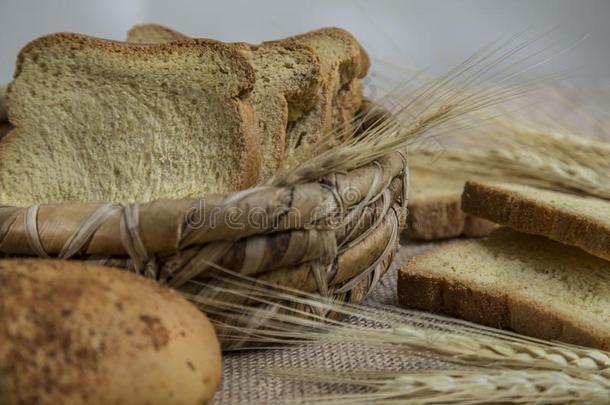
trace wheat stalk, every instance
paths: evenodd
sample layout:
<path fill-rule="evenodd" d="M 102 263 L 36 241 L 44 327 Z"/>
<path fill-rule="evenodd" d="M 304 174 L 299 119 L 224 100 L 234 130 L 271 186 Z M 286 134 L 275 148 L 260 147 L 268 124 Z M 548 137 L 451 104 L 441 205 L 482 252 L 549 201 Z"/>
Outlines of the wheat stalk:
<path fill-rule="evenodd" d="M 610 379 L 610 354 L 602 351 L 558 343 L 548 342 L 457 320 L 447 323 L 447 318 L 405 310 L 395 309 L 393 316 L 374 308 L 341 303 L 315 295 L 271 285 L 223 270 L 219 275 L 216 283 L 206 283 L 205 294 L 187 294 L 188 298 L 210 315 L 220 316 L 222 320 L 216 322 L 221 332 L 221 338 L 244 344 L 244 338 L 250 346 L 261 346 L 310 341 L 332 343 L 358 343 L 426 354 L 454 364 L 482 367 L 531 368 L 586 374 L 595 372 Z M 331 311 L 346 319 L 359 319 L 377 325 L 373 327 L 356 326 L 352 323 L 336 320 L 329 320 L 324 315 Z M 248 305 L 233 302 L 231 297 L 248 298 Z M 378 325 L 384 316 L 387 320 L 385 325 Z M 192 281 L 199 290 L 204 286 Z M 265 321 L 252 324 L 252 319 Z"/>
<path fill-rule="evenodd" d="M 558 404 L 572 403 L 607 404 L 610 400 L 610 380 L 597 376 L 589 376 L 585 378 L 575 377 L 566 373 L 531 370 L 482 370 L 417 372 L 409 373 L 385 372 L 348 372 L 313 369 L 268 369 L 270 374 L 327 383 L 349 384 L 358 385 L 369 388 L 371 392 L 347 395 L 338 394 L 284 401 L 288 403 L 304 403 L 363 404 L 367 403 L 386 404 L 402 403 L 417 404 L 469 404 L 514 403 Z"/>
<path fill-rule="evenodd" d="M 251 349 L 277 347 L 304 342 L 320 344 L 357 344 L 361 347 L 388 349 L 388 356 L 396 356 L 396 350 L 442 360 L 451 369 L 409 374 L 400 374 L 377 371 L 361 374 L 347 373 L 339 380 L 339 370 L 268 370 L 274 374 L 296 377 L 306 381 L 321 379 L 325 382 L 360 384 L 375 390 L 371 393 L 318 397 L 315 401 L 333 403 L 389 403 L 411 401 L 415 403 L 481 403 L 498 402 L 555 404 L 573 401 L 580 403 L 607 403 L 610 390 L 610 353 L 571 345 L 544 341 L 465 322 L 407 310 L 367 307 L 336 302 L 329 298 L 272 285 L 237 274 L 210 263 L 218 272 L 208 283 L 190 281 L 191 293 L 182 293 L 211 317 L 222 341 L 233 341 L 241 351 L 244 343 Z M 330 310 L 343 320 L 329 319 L 325 316 Z M 475 368 L 475 371 L 455 371 L 456 367 Z"/>
<path fill-rule="evenodd" d="M 335 343 L 356 343 L 383 348 L 387 347 L 434 357 L 455 365 L 484 368 L 476 372 L 442 370 L 414 375 L 386 377 L 379 372 L 363 382 L 377 390 L 372 398 L 403 401 L 411 395 L 422 403 L 454 402 L 481 403 L 491 400 L 518 401 L 538 401 L 542 403 L 562 403 L 567 400 L 608 400 L 610 357 L 606 352 L 535 340 L 462 322 L 447 324 L 445 319 L 409 311 L 400 311 L 380 325 L 380 312 L 376 309 L 338 303 L 319 296 L 273 286 L 227 272 L 210 262 L 220 273 L 215 279 L 205 284 L 190 280 L 183 294 L 211 316 L 223 341 L 232 342 L 242 350 L 244 344 L 251 348 L 271 346 L 302 342 Z M 374 126 L 368 127 L 359 137 L 352 134 L 329 134 L 311 148 L 303 148 L 294 160 L 288 160 L 277 174 L 265 184 L 275 186 L 285 186 L 300 182 L 313 181 L 328 174 L 350 170 L 367 164 L 391 151 L 405 148 L 417 140 L 465 127 L 471 115 L 526 92 L 528 84 L 507 87 L 503 90 L 485 84 L 483 78 L 506 57 L 512 54 L 512 49 L 496 58 L 498 48 L 489 48 L 448 74 L 412 91 L 401 89 L 395 94 L 398 103 L 389 116 L 382 116 Z M 357 318 L 377 325 L 373 327 L 356 326 L 351 322 L 327 319 L 329 310 L 347 319 Z M 308 375 L 321 375 L 319 371 L 298 370 L 295 375 L 305 379 Z M 580 179 L 573 188 L 593 189 L 592 185 Z M 342 398 L 354 402 L 371 401 L 367 397 Z M 546 173 L 540 182 L 551 183 Z M 520 388 L 511 388 L 517 382 L 522 383 Z"/>
<path fill-rule="evenodd" d="M 462 143 L 462 147 L 447 148 L 440 153 L 422 148 L 411 154 L 410 166 L 417 169 L 432 171 L 453 177 L 457 175 L 462 178 L 521 183 L 566 192 L 577 192 L 610 200 L 610 144 L 578 137 L 567 133 L 545 132 L 499 120 L 489 126 L 481 128 L 479 133 L 465 133 L 455 138 Z"/>
<path fill-rule="evenodd" d="M 303 398 L 293 401 L 298 404 L 312 402 L 342 404 L 381 403 L 448 404 L 521 403 L 560 404 L 565 402 L 604 404 L 610 399 L 610 355 L 606 352 L 535 339 L 455 320 L 449 321 L 439 316 L 395 309 L 388 315 L 387 308 L 373 308 L 336 302 L 315 295 L 269 285 L 223 270 L 204 295 L 187 295 L 199 308 L 223 319 L 214 321 L 222 338 L 233 338 L 242 343 L 244 339 L 255 347 L 274 347 L 301 342 L 355 344 L 366 347 L 388 348 L 388 356 L 396 356 L 396 349 L 442 360 L 453 369 L 411 373 L 376 371 L 360 372 L 329 369 L 267 369 L 271 375 L 297 378 L 302 381 L 361 385 L 373 391 L 363 393 Z M 332 311 L 349 321 L 326 319 L 324 313 Z M 248 305 L 231 303 L 231 296 L 249 299 Z M 375 327 L 364 327 L 360 321 L 375 323 Z M 454 370 L 455 366 L 474 368 L 470 370 Z"/>
<path fill-rule="evenodd" d="M 264 183 L 270 186 L 286 186 L 301 182 L 313 181 L 332 173 L 344 172 L 367 164 L 395 150 L 402 150 L 415 141 L 453 131 L 464 126 L 466 122 L 488 109 L 533 90 L 542 81 L 538 79 L 498 88 L 497 84 L 503 84 L 520 75 L 524 70 L 514 72 L 515 64 L 502 67 L 502 63 L 536 41 L 528 40 L 512 45 L 517 36 L 505 42 L 490 45 L 468 59 L 462 64 L 441 77 L 425 81 L 423 85 L 417 85 L 418 80 L 399 87 L 378 102 L 390 101 L 389 114 L 384 115 L 362 133 L 329 133 L 313 145 L 300 148 L 294 157 L 286 160 L 276 174 Z M 356 127 L 371 118 L 369 114 L 356 118 Z M 488 83 L 492 80 L 496 80 L 493 85 Z"/>

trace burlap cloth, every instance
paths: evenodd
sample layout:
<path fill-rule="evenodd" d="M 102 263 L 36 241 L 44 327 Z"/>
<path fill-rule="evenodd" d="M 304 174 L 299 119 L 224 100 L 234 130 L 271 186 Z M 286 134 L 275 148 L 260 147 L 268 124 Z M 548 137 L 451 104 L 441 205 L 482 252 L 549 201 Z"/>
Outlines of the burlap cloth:
<path fill-rule="evenodd" d="M 222 386 L 215 398 L 215 404 L 238 404 L 281 403 L 289 399 L 303 398 L 332 393 L 351 393 L 358 392 L 358 387 L 347 385 L 312 383 L 271 375 L 263 370 L 273 368 L 325 368 L 337 370 L 421 370 L 439 367 L 440 363 L 427 358 L 410 355 L 403 352 L 376 351 L 353 344 L 306 344 L 287 348 L 230 353 L 225 355 Z M 391 267 L 365 302 L 365 305 L 382 305 L 390 307 L 397 305 L 396 282 L 397 268 L 409 258 L 430 248 L 446 242 L 421 243 L 403 239 L 399 251 L 394 259 Z"/>

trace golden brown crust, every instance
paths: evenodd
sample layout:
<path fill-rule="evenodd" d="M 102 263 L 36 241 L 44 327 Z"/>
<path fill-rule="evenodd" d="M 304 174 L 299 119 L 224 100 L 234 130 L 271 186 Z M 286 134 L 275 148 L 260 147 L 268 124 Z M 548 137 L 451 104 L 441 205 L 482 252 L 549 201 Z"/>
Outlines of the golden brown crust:
<path fill-rule="evenodd" d="M 6 92 L 6 87 L 1 85 L 0 86 L 0 123 L 1 123 L 7 119 L 6 110 L 5 100 Z"/>
<path fill-rule="evenodd" d="M 461 196 L 457 194 L 442 197 L 416 198 L 409 202 L 406 233 L 409 237 L 416 239 L 431 240 L 454 237 L 462 235 L 471 236 L 484 236 L 488 234 L 498 226 L 487 220 L 466 214 L 461 210 Z"/>
<path fill-rule="evenodd" d="M 260 133 L 256 130 L 257 126 L 257 118 L 254 110 L 250 103 L 241 102 L 236 105 L 239 111 L 241 132 L 243 135 L 243 144 L 239 147 L 241 158 L 241 176 L 240 174 L 241 183 L 234 191 L 248 188 L 256 185 L 259 179 L 261 168 L 262 153 L 261 148 Z"/>
<path fill-rule="evenodd" d="M 465 285 L 457 281 L 425 274 L 417 270 L 418 261 L 430 256 L 434 256 L 438 249 L 455 248 L 462 244 L 472 243 L 469 241 L 459 241 L 427 252 L 411 260 L 402 266 L 398 273 L 398 299 L 400 304 L 410 308 L 443 313 L 477 323 L 499 328 L 508 328 L 523 334 L 547 340 L 556 340 L 606 350 L 610 349 L 610 339 L 552 311 L 538 303 L 530 301 L 508 291 L 485 289 L 477 285 Z"/>
<path fill-rule="evenodd" d="M 291 127 L 287 133 L 287 142 L 286 155 L 294 156 L 295 150 L 305 146 L 314 144 L 323 136 L 335 131 L 340 135 L 345 131 L 351 132 L 353 128 L 349 124 L 343 128 L 338 128 L 333 125 L 352 121 L 345 118 L 345 111 L 350 110 L 357 111 L 362 102 L 362 94 L 356 89 L 348 89 L 351 84 L 361 85 L 356 79 L 365 75 L 368 68 L 368 58 L 363 52 L 362 48 L 356 39 L 346 31 L 338 28 L 324 28 L 284 39 L 281 41 L 291 41 L 309 46 L 319 55 L 321 63 L 322 86 L 319 93 L 320 101 L 314 109 Z"/>
<path fill-rule="evenodd" d="M 545 204 L 522 198 L 514 192 L 489 184 L 474 182 L 466 182 L 462 200 L 462 209 L 470 214 L 487 219 L 525 233 L 545 236 L 553 240 L 570 245 L 577 246 L 590 253 L 610 261 L 610 228 L 605 224 L 597 222 L 590 218 L 552 205 L 551 203 Z M 557 193 L 559 199 L 562 194 Z"/>
<path fill-rule="evenodd" d="M 342 63 L 340 75 L 344 78 L 343 83 L 348 82 L 355 78 L 361 78 L 365 77 L 370 66 L 370 60 L 365 50 L 353 35 L 346 30 L 335 27 L 327 27 L 286 38 L 280 41 L 289 41 L 293 40 L 297 41 L 314 37 L 334 37 L 350 45 L 352 51 L 349 59 Z"/>
<path fill-rule="evenodd" d="M 153 23 L 147 23 L 149 24 L 134 25 L 127 33 L 127 42 L 147 43 L 151 43 L 150 39 L 151 35 L 157 40 L 151 42 L 156 43 L 168 41 L 178 41 L 191 39 L 191 38 L 179 32 L 162 25 Z"/>
<path fill-rule="evenodd" d="M 93 397 L 97 403 L 207 403 L 212 397 L 221 379 L 221 358 L 219 345 L 212 326 L 198 310 L 178 294 L 132 273 L 70 261 L 34 260 L 1 260 L 0 265 L 0 326 L 0 368 L 8 375 L 10 393 L 16 404 L 90 403 Z"/>
<path fill-rule="evenodd" d="M 220 41 L 208 39 L 198 39 L 160 44 L 145 44 L 131 43 L 102 39 L 75 33 L 57 33 L 38 38 L 27 44 L 18 55 L 14 77 L 18 76 L 25 58 L 29 55 L 34 55 L 41 50 L 57 44 L 69 45 L 78 49 L 87 47 L 101 49 L 113 54 L 119 54 L 134 58 L 148 58 L 152 56 L 171 55 L 180 52 L 189 52 L 199 50 L 203 47 L 210 49 L 222 55 L 235 63 L 235 67 L 241 71 L 239 76 L 243 78 L 239 85 L 232 94 L 227 95 L 231 97 L 240 97 L 251 92 L 255 79 L 254 71 L 246 59 L 236 50 Z"/>

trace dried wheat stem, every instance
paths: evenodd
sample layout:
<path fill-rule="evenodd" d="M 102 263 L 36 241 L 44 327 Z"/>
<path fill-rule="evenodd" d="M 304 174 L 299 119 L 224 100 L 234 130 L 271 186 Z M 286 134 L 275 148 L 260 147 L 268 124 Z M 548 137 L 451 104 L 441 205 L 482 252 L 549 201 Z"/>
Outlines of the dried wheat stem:
<path fill-rule="evenodd" d="M 469 364 L 511 367 L 534 367 L 544 369 L 553 369 L 564 370 L 568 367 L 576 372 L 587 373 L 591 371 L 596 371 L 610 378 L 610 356 L 605 352 L 574 347 L 564 346 L 560 344 L 554 345 L 539 343 L 527 340 L 505 340 L 490 336 L 481 335 L 477 336 L 453 334 L 415 327 L 408 325 L 403 325 L 394 328 L 393 333 L 403 338 L 406 345 L 412 350 L 429 351 L 444 358 L 462 361 Z M 402 338 L 396 340 L 400 344 Z"/>
<path fill-rule="evenodd" d="M 372 389 L 371 392 L 345 395 L 331 395 L 295 400 L 294 403 L 308 403 L 361 404 L 374 402 L 380 404 L 407 403 L 414 404 L 468 404 L 513 403 L 558 404 L 571 403 L 607 404 L 610 399 L 610 381 L 598 376 L 591 375 L 586 378 L 578 378 L 565 373 L 553 371 L 519 370 L 504 370 L 440 371 L 407 373 L 378 371 L 374 372 L 343 372 L 336 370 L 304 369 L 268 369 L 269 374 L 329 383 L 352 384 Z"/>
<path fill-rule="evenodd" d="M 476 366 L 513 368 L 532 368 L 562 371 L 569 370 L 572 374 L 596 372 L 610 379 L 610 354 L 603 351 L 544 341 L 460 321 L 449 321 L 443 317 L 404 310 L 395 310 L 393 315 L 383 312 L 387 324 L 371 327 L 361 327 L 345 321 L 329 320 L 318 314 L 331 311 L 351 320 L 358 319 L 378 324 L 382 313 L 379 309 L 340 303 L 314 295 L 260 283 L 254 284 L 246 277 L 225 272 L 217 276 L 222 281 L 222 285 L 206 285 L 207 291 L 205 295 L 193 295 L 187 296 L 206 312 L 223 316 L 220 330 L 230 332 L 236 340 L 245 339 L 252 345 L 260 345 L 309 341 L 340 343 L 351 342 L 424 353 L 450 362 Z M 215 298 L 224 294 L 247 297 L 251 305 L 235 304 Z M 264 319 L 265 323 L 254 325 L 243 322 L 252 319 Z M 308 312 L 302 308 L 312 308 Z"/>
<path fill-rule="evenodd" d="M 536 39 L 523 40 L 514 47 L 513 42 L 521 39 L 519 35 L 504 42 L 491 45 L 469 58 L 462 64 L 441 77 L 426 81 L 423 85 L 403 86 L 385 98 L 396 103 L 375 124 L 367 128 L 363 134 L 329 133 L 311 147 L 302 147 L 293 159 L 286 159 L 279 171 L 265 183 L 274 186 L 283 186 L 305 181 L 313 181 L 334 172 L 341 172 L 360 167 L 390 152 L 403 149 L 415 140 L 451 131 L 464 125 L 464 120 L 471 119 L 473 115 L 528 92 L 541 83 L 539 79 L 499 88 L 497 79 L 493 86 L 488 83 L 498 78 L 500 83 L 507 82 L 529 68 L 515 71 L 516 64 L 502 65 L 506 60 L 531 45 Z M 363 116 L 361 120 L 366 121 L 369 116 Z M 525 62 L 527 57 L 519 62 Z"/>
<path fill-rule="evenodd" d="M 447 148 L 434 160 L 435 152 L 421 148 L 410 155 L 410 167 L 463 178 L 522 183 L 534 186 L 569 192 L 577 192 L 610 200 L 610 144 L 577 137 L 572 135 L 540 131 L 497 120 L 494 124 L 480 129 L 481 133 L 473 131 L 455 138 L 463 142 L 463 147 Z"/>

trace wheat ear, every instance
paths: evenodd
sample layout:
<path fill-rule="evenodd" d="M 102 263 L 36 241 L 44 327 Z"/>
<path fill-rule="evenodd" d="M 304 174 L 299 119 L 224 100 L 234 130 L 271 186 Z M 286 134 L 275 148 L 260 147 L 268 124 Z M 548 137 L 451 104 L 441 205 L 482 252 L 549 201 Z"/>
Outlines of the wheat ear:
<path fill-rule="evenodd" d="M 575 192 L 610 200 L 610 144 L 578 137 L 569 133 L 547 132 L 521 126 L 517 124 L 498 120 L 476 132 L 458 136 L 455 139 L 463 142 L 463 147 L 447 148 L 440 153 L 423 149 L 411 154 L 410 164 L 413 168 L 437 172 L 452 176 L 456 173 L 465 178 L 512 182 L 568 192 Z M 435 153 L 439 157 L 434 159 Z"/>
<path fill-rule="evenodd" d="M 392 101 L 387 114 L 383 114 L 360 135 L 356 131 L 349 133 L 329 133 L 312 145 L 302 147 L 294 157 L 285 161 L 276 174 L 264 183 L 270 186 L 286 186 L 301 182 L 314 181 L 329 174 L 347 171 L 367 164 L 393 151 L 406 149 L 409 144 L 427 137 L 433 137 L 450 132 L 465 125 L 466 121 L 492 107 L 531 91 L 544 81 L 537 79 L 513 85 L 506 84 L 529 68 L 515 71 L 515 64 L 503 65 L 508 59 L 531 45 L 533 39 L 514 44 L 518 36 L 505 42 L 491 44 L 445 75 L 426 81 L 420 86 L 418 79 L 399 87 L 384 98 Z M 356 119 L 356 128 L 371 117 L 367 114 Z M 498 83 L 507 85 L 501 89 L 497 87 Z M 494 86 L 488 83 L 495 79 Z M 527 56 L 520 61 L 528 61 Z M 383 99 L 378 102 L 384 104 Z"/>
<path fill-rule="evenodd" d="M 207 291 L 203 295 L 190 294 L 186 296 L 205 312 L 221 317 L 217 324 L 224 338 L 252 346 L 263 346 L 309 341 L 340 343 L 349 342 L 388 347 L 427 354 L 448 362 L 476 366 L 515 368 L 534 368 L 587 374 L 594 371 L 610 378 L 610 354 L 603 351 L 540 340 L 477 325 L 413 311 L 395 309 L 394 314 L 389 316 L 380 309 L 339 303 L 319 296 L 267 284 L 222 269 L 215 282 L 206 284 Z M 343 321 L 326 319 L 325 315 L 330 311 L 346 319 L 359 319 L 376 325 L 372 327 L 362 327 Z M 386 317 L 387 321 L 380 324 L 381 317 Z M 248 300 L 248 305 L 242 304 L 244 297 Z M 232 297 L 239 299 L 237 304 L 233 302 Z M 202 287 L 196 281 L 195 289 Z M 251 320 L 260 320 L 253 324 Z"/>
<path fill-rule="evenodd" d="M 267 369 L 268 374 L 326 383 L 351 384 L 369 388 L 368 392 L 347 395 L 335 394 L 292 400 L 286 398 L 286 403 L 349 404 L 397 404 L 401 403 L 418 404 L 487 404 L 492 403 L 535 404 L 563 404 L 567 403 L 606 404 L 610 401 L 610 380 L 597 376 L 591 375 L 586 378 L 575 377 L 566 373 L 531 370 L 481 370 L 416 372 L 408 373 L 378 371 L 374 372 L 357 372 L 317 369 Z"/>

